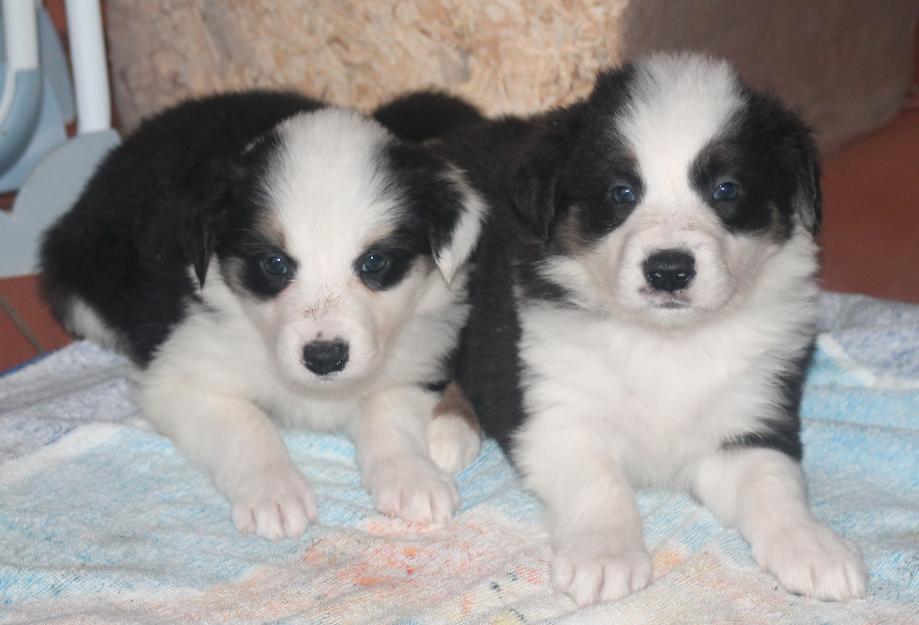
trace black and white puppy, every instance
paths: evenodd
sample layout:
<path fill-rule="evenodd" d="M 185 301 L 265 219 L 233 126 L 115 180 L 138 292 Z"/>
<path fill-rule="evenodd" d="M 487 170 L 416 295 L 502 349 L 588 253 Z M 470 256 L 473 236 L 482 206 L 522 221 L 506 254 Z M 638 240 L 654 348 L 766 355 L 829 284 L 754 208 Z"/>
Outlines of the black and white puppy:
<path fill-rule="evenodd" d="M 727 525 L 736 526 L 752 546 L 756 561 L 791 591 L 823 599 L 846 600 L 866 595 L 866 570 L 857 548 L 818 522 L 809 510 L 802 471 L 798 408 L 805 364 L 815 335 L 817 250 L 814 237 L 820 223 L 820 190 L 815 148 L 808 129 L 776 100 L 746 87 L 727 63 L 700 56 L 658 54 L 600 75 L 588 99 L 532 119 L 509 118 L 470 125 L 444 136 L 443 148 L 464 167 L 495 209 L 487 221 L 471 275 L 471 311 L 457 360 L 457 375 L 484 428 L 508 450 L 525 482 L 546 504 L 555 554 L 551 569 L 554 584 L 581 605 L 616 599 L 648 585 L 652 574 L 634 494 L 636 487 L 659 486 L 687 489 Z"/>
<path fill-rule="evenodd" d="M 73 332 L 126 352 L 138 366 L 139 402 L 145 416 L 204 472 L 231 503 L 236 528 L 271 539 L 298 536 L 317 513 L 313 490 L 289 456 L 276 424 L 345 432 L 355 441 L 364 484 L 381 512 L 420 522 L 446 522 L 459 502 L 451 472 L 476 455 L 479 439 L 463 423 L 428 432 L 447 375 L 446 364 L 467 313 L 464 264 L 478 237 L 484 206 L 457 168 L 423 147 L 396 139 L 376 121 L 293 94 L 252 92 L 186 102 L 149 120 L 104 160 L 73 209 L 46 233 L 41 260 L 45 292 L 56 313 Z"/>

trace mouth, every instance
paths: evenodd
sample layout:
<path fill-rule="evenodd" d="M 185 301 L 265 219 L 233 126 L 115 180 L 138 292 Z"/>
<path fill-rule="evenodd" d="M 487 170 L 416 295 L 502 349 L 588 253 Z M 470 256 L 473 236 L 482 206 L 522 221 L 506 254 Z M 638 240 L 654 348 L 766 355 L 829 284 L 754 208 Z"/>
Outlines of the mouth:
<path fill-rule="evenodd" d="M 646 288 L 641 290 L 642 295 L 647 299 L 650 308 L 657 310 L 673 311 L 676 310 L 686 310 L 692 307 L 692 303 L 690 297 L 683 291 L 678 291 L 671 293 L 663 293 Z"/>
<path fill-rule="evenodd" d="M 658 302 L 651 305 L 655 308 L 665 310 L 677 310 L 688 309 L 692 305 L 687 301 L 673 298 L 666 301 Z"/>

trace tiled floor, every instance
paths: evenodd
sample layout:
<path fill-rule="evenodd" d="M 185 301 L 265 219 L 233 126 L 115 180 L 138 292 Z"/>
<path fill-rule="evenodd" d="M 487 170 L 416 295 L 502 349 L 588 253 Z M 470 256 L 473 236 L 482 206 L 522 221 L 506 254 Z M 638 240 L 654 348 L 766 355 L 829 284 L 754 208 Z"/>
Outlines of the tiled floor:
<path fill-rule="evenodd" d="M 856 141 L 824 162 L 824 227 L 821 240 L 824 251 L 822 278 L 824 288 L 837 291 L 864 293 L 880 297 L 919 302 L 919 66 L 918 62 L 912 97 L 898 117 L 877 132 Z M 41 302 L 34 277 L 0 280 L 0 371 L 67 344 L 69 339 Z"/>
<path fill-rule="evenodd" d="M 0 372 L 48 351 L 60 348 L 70 342 L 69 337 L 57 323 L 39 296 L 36 279 L 32 276 L 0 280 Z"/>

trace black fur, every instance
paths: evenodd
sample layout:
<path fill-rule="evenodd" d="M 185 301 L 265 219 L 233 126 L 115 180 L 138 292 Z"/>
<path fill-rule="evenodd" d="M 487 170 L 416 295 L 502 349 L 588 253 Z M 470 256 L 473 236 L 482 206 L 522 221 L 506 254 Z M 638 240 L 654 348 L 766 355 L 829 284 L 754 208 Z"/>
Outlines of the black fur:
<path fill-rule="evenodd" d="M 450 243 L 456 226 L 465 209 L 463 193 L 457 182 L 447 179 L 450 165 L 448 161 L 414 144 L 405 142 L 394 142 L 387 146 L 382 156 L 387 172 L 387 190 L 397 196 L 403 209 L 401 221 L 399 246 L 416 254 L 437 255 Z"/>
<path fill-rule="evenodd" d="M 185 314 L 184 303 L 195 296 L 197 288 L 185 271 L 192 264 L 200 282 L 206 279 L 208 261 L 218 245 L 217 228 L 222 228 L 228 204 L 225 197 L 238 174 L 238 157 L 248 144 L 285 118 L 321 107 L 321 103 L 293 93 L 250 92 L 210 97 L 181 104 L 144 122 L 138 130 L 104 159 L 73 208 L 45 234 L 41 252 L 42 285 L 45 296 L 58 316 L 66 319 L 68 302 L 73 295 L 82 298 L 122 337 L 130 357 L 141 366 L 149 362 L 155 349 Z"/>
<path fill-rule="evenodd" d="M 61 320 L 66 320 L 73 297 L 80 297 L 116 332 L 129 356 L 142 367 L 150 363 L 155 351 L 186 313 L 187 302 L 199 300 L 198 287 L 205 284 L 211 259 L 217 257 L 228 287 L 262 299 L 276 297 L 299 272 L 310 270 L 285 252 L 284 232 L 276 231 L 263 185 L 282 143 L 275 126 L 295 114 L 323 108 L 324 104 L 294 93 L 255 92 L 216 96 L 183 103 L 148 120 L 104 160 L 71 211 L 46 233 L 41 254 L 44 294 Z M 384 142 L 378 157 L 379 174 L 385 177 L 384 193 L 390 194 L 400 211 L 395 233 L 373 244 L 354 261 L 354 271 L 368 287 L 377 290 L 391 288 L 404 277 L 417 257 L 438 255 L 448 246 L 465 205 L 466 193 L 447 160 L 425 148 L 393 138 Z M 361 257 L 373 253 L 384 254 L 388 260 L 384 270 L 371 274 L 361 272 Z M 284 271 L 272 273 L 265 262 L 283 264 Z M 191 265 L 198 284 L 187 273 Z"/>
<path fill-rule="evenodd" d="M 791 363 L 785 373 L 775 380 L 775 384 L 780 394 L 778 398 L 782 417 L 767 423 L 767 429 L 746 435 L 737 440 L 725 441 L 723 448 L 746 447 L 763 447 L 778 450 L 799 461 L 803 458 L 803 447 L 800 437 L 800 407 L 806 370 L 811 360 L 815 346 L 812 342 L 806 354 L 796 361 Z"/>
<path fill-rule="evenodd" d="M 456 378 L 477 411 L 484 431 L 507 449 L 513 433 L 526 418 L 522 404 L 524 379 L 518 352 L 521 333 L 515 286 L 526 302 L 545 300 L 561 305 L 571 305 L 565 287 L 542 278 L 534 269 L 545 259 L 601 239 L 628 219 L 634 204 L 613 202 L 611 191 L 616 185 L 629 184 L 640 202 L 644 183 L 613 122 L 628 102 L 630 84 L 636 71 L 630 66 L 600 74 L 590 97 L 569 107 L 530 118 L 508 117 L 491 121 L 474 121 L 444 131 L 439 148 L 469 174 L 472 184 L 488 199 L 492 209 L 474 259 L 470 285 L 471 312 L 455 360 Z M 726 176 L 738 177 L 744 193 L 733 206 L 710 204 L 728 229 L 741 234 L 771 229 L 779 240 L 789 237 L 793 213 L 814 233 L 820 222 L 819 172 L 816 163 L 816 150 L 807 127 L 772 98 L 744 90 L 747 106 L 728 131 L 700 155 L 691 175 L 699 194 L 710 201 L 712 186 Z M 772 447 L 800 460 L 798 405 L 805 363 L 792 363 L 787 374 L 777 382 L 786 416 L 767 430 L 725 444 Z M 421 106 L 410 106 L 403 117 L 423 130 L 437 125 L 442 110 L 435 107 L 428 122 Z M 398 101 L 386 113 L 395 116 Z"/>
<path fill-rule="evenodd" d="M 388 103 L 382 105 L 374 111 L 373 117 L 398 137 L 413 142 L 419 142 L 444 135 L 450 129 L 485 120 L 477 108 L 461 99 L 438 91 L 419 91 L 403 95 Z"/>
<path fill-rule="evenodd" d="M 743 96 L 747 105 L 725 132 L 702 151 L 693 166 L 691 177 L 697 192 L 712 208 L 729 231 L 737 233 L 753 233 L 771 230 L 776 239 L 785 240 L 791 235 L 794 215 L 815 235 L 819 229 L 821 203 L 816 149 L 809 130 L 799 119 L 772 97 L 745 90 Z M 739 183 L 741 191 L 735 201 L 713 201 L 711 195 L 718 182 L 729 180 Z"/>

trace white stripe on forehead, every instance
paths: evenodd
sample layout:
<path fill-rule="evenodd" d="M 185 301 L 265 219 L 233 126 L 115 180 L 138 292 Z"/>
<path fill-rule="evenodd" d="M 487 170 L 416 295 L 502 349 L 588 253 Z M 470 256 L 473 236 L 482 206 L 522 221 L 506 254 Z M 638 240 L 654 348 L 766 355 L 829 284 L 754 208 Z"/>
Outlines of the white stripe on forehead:
<path fill-rule="evenodd" d="M 734 72 L 726 62 L 695 54 L 655 54 L 636 63 L 634 77 L 629 88 L 629 103 L 617 119 L 617 128 L 636 157 L 647 194 L 651 196 L 674 191 L 674 185 L 688 189 L 688 168 L 698 154 L 722 129 L 741 105 L 740 84 Z"/>
<path fill-rule="evenodd" d="M 328 108 L 298 115 L 284 122 L 279 129 L 282 144 L 272 163 L 267 184 L 270 205 L 275 211 L 282 227 L 289 252 L 295 255 L 325 250 L 331 255 L 356 253 L 370 234 L 387 230 L 397 216 L 393 195 L 382 192 L 387 172 L 380 158 L 389 134 L 381 125 L 352 111 Z M 347 259 L 337 258 L 339 264 Z"/>

